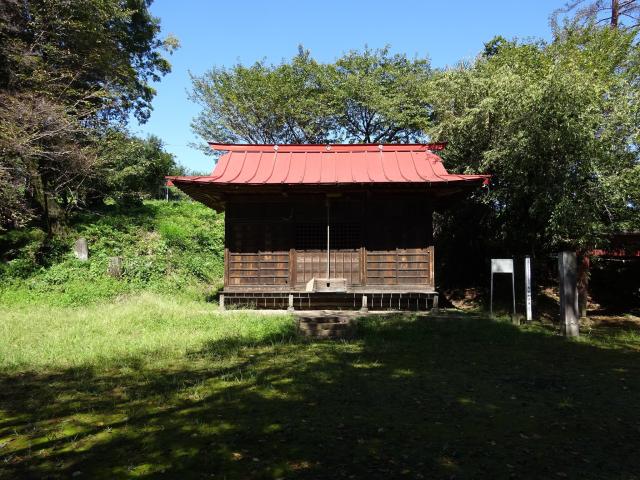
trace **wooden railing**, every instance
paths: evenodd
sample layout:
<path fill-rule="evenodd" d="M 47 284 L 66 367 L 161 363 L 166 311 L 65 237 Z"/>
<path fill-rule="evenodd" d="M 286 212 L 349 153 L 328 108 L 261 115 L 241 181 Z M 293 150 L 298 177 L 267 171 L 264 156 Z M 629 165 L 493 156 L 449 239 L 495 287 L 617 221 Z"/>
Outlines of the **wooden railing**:
<path fill-rule="evenodd" d="M 434 252 L 432 246 L 425 248 L 366 251 L 364 248 L 355 250 L 338 250 L 330 252 L 330 278 L 345 278 L 348 286 L 392 286 L 415 285 L 434 286 Z M 257 286 L 262 285 L 284 287 L 290 286 L 298 289 L 314 278 L 325 278 L 327 274 L 327 261 L 326 252 L 321 250 L 301 251 L 292 250 L 288 251 L 244 253 L 225 252 L 225 285 L 229 287 Z"/>
<path fill-rule="evenodd" d="M 366 285 L 426 285 L 433 286 L 434 281 L 433 268 L 433 247 L 419 249 L 397 249 L 389 251 L 366 251 Z"/>

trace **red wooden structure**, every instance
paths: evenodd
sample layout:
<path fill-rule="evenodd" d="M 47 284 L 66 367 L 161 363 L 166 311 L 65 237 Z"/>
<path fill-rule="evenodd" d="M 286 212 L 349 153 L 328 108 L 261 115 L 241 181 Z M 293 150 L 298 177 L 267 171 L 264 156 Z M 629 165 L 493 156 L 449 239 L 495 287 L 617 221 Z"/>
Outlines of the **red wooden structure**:
<path fill-rule="evenodd" d="M 440 157 L 433 152 L 443 149 L 446 144 L 362 145 L 238 145 L 210 144 L 214 150 L 224 151 L 210 176 L 169 177 L 173 184 L 196 200 L 219 211 L 225 211 L 225 272 L 223 301 L 266 308 L 325 308 L 329 307 L 422 308 L 437 304 L 437 293 L 435 289 L 432 213 L 439 205 L 488 181 L 488 175 L 460 175 L 447 172 Z"/>

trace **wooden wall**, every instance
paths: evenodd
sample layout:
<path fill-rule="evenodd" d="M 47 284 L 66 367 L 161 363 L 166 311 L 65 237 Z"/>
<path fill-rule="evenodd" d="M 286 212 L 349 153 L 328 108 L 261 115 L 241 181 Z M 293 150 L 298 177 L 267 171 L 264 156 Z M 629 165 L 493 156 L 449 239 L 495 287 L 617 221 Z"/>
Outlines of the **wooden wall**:
<path fill-rule="evenodd" d="M 384 290 L 391 289 L 422 290 L 433 289 L 434 283 L 432 233 L 432 209 L 427 195 L 379 194 L 357 192 L 330 199 L 330 233 L 331 247 L 329 265 L 331 278 L 345 278 L 350 290 L 365 289 Z M 240 196 L 228 198 L 226 212 L 225 287 L 227 291 L 258 290 L 262 291 L 303 290 L 307 282 L 313 278 L 325 278 L 327 273 L 326 238 L 326 196 L 307 194 L 282 196 Z"/>

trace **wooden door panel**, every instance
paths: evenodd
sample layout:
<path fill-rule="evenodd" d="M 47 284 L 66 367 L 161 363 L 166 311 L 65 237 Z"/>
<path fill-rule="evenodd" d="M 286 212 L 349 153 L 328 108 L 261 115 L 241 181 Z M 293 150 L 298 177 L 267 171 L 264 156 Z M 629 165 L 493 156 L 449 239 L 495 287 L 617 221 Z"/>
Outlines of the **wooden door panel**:
<path fill-rule="evenodd" d="M 359 250 L 352 249 L 350 250 L 339 250 L 330 252 L 330 278 L 345 278 L 348 285 L 357 285 L 361 284 L 360 271 L 361 273 L 360 254 Z M 296 250 L 296 285 L 303 285 L 314 278 L 326 278 L 327 274 L 327 256 L 326 251 L 302 251 Z"/>

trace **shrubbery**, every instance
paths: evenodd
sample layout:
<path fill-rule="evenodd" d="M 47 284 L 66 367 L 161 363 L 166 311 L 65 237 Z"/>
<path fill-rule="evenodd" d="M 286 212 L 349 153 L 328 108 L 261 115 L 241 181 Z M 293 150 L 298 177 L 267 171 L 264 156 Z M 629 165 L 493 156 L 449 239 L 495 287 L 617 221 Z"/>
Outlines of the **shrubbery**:
<path fill-rule="evenodd" d="M 0 238 L 0 243 L 6 253 L 0 268 L 2 283 L 0 287 L 0 302 L 75 305 L 91 303 L 145 290 L 196 298 L 202 298 L 219 287 L 223 273 L 224 237 L 224 216 L 197 203 L 182 201 L 173 202 L 147 201 L 142 206 L 124 209 L 113 204 L 100 212 L 78 216 L 66 232 L 51 243 L 40 230 L 5 233 Z M 73 257 L 72 244 L 80 237 L 86 237 L 89 247 L 89 261 L 82 262 Z M 111 256 L 121 256 L 124 260 L 123 278 L 115 279 L 107 275 L 108 261 Z"/>

